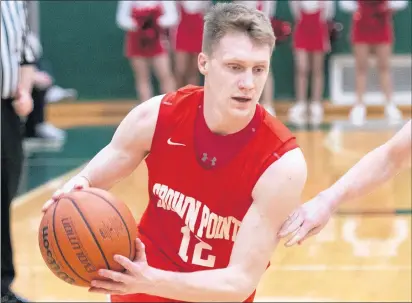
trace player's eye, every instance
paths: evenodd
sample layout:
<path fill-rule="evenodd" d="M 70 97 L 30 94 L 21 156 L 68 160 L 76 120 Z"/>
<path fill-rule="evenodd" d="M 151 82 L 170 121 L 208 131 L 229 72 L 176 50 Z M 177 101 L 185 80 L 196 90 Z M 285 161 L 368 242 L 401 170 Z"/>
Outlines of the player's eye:
<path fill-rule="evenodd" d="M 263 73 L 265 70 L 265 68 L 263 67 L 255 67 L 254 70 L 255 73 Z"/>
<path fill-rule="evenodd" d="M 242 67 L 240 65 L 236 64 L 229 64 L 228 66 L 231 70 L 238 71 L 242 69 Z"/>

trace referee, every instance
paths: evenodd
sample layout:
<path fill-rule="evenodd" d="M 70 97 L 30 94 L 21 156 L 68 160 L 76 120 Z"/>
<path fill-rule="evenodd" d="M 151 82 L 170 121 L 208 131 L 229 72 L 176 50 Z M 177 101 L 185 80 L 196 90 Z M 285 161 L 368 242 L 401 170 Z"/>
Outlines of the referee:
<path fill-rule="evenodd" d="M 1 1 L 1 128 L 1 302 L 26 302 L 14 294 L 9 288 L 14 279 L 15 273 L 13 263 L 13 254 L 10 237 L 10 205 L 17 192 L 22 166 L 23 158 L 21 124 L 21 118 L 25 117 L 32 111 L 33 103 L 31 96 L 32 82 L 34 71 L 33 64 L 35 60 L 34 54 L 28 42 L 27 5 L 26 1 Z"/>

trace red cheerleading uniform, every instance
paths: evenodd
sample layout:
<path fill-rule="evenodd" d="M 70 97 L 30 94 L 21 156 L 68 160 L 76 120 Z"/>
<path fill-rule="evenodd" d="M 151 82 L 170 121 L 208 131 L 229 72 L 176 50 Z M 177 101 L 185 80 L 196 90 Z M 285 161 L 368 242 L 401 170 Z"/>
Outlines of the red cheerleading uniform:
<path fill-rule="evenodd" d="M 203 22 L 204 12 L 192 13 L 188 12 L 185 8 L 183 2 L 178 2 L 177 4 L 179 8 L 180 16 L 180 20 L 179 24 L 176 29 L 175 34 L 175 50 L 179 52 L 193 53 L 195 54 L 201 52 L 202 46 L 203 29 L 204 21 Z"/>
<path fill-rule="evenodd" d="M 353 14 L 352 21 L 352 29 L 351 38 L 353 44 L 391 44 L 393 41 L 393 35 L 392 14 L 389 8 L 388 0 L 361 1 L 357 0 L 358 10 Z"/>
<path fill-rule="evenodd" d="M 157 22 L 159 18 L 163 13 L 162 6 L 160 5 L 150 7 L 134 7 L 131 12 L 132 16 L 136 23 L 138 28 L 136 31 L 128 31 L 126 34 L 126 40 L 125 47 L 126 57 L 130 58 L 135 57 L 154 57 L 166 52 L 166 48 L 163 44 L 162 39 L 164 39 L 164 34 L 163 29 L 159 26 Z"/>
<path fill-rule="evenodd" d="M 293 37 L 293 44 L 295 49 L 303 50 L 309 52 L 328 52 L 330 49 L 330 43 L 328 25 L 327 21 L 322 19 L 322 2 L 320 2 L 320 6 L 318 10 L 312 13 L 305 12 L 302 8 L 299 11 L 299 19 L 295 27 Z"/>

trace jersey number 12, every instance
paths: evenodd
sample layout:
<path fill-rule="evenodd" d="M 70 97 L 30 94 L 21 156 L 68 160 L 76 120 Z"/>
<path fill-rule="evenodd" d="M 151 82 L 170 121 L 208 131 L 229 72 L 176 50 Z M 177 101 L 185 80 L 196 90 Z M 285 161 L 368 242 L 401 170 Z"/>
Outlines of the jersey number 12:
<path fill-rule="evenodd" d="M 204 242 L 199 239 L 200 242 L 195 245 L 195 246 L 191 263 L 194 264 L 207 267 L 214 267 L 216 257 L 209 254 L 206 259 L 201 259 L 202 251 L 207 250 L 212 250 L 212 246 Z M 190 238 L 190 231 L 189 227 L 185 226 L 181 229 L 183 236 L 179 251 L 179 255 L 183 261 L 188 262 L 188 250 Z"/>

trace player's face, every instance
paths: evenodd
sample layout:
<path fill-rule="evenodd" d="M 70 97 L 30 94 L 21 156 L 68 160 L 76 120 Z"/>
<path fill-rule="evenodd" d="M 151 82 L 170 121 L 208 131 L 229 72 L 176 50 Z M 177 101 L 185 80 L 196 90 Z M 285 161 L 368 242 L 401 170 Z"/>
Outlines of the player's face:
<path fill-rule="evenodd" d="M 202 53 L 199 56 L 199 66 L 200 70 L 205 76 L 205 87 L 210 95 L 213 103 L 222 111 L 230 115 L 243 116 L 248 116 L 253 112 L 262 92 L 269 72 L 271 53 L 270 45 L 256 45 L 247 35 L 240 33 L 232 33 L 224 36 L 214 50 L 212 55 L 208 56 Z"/>

